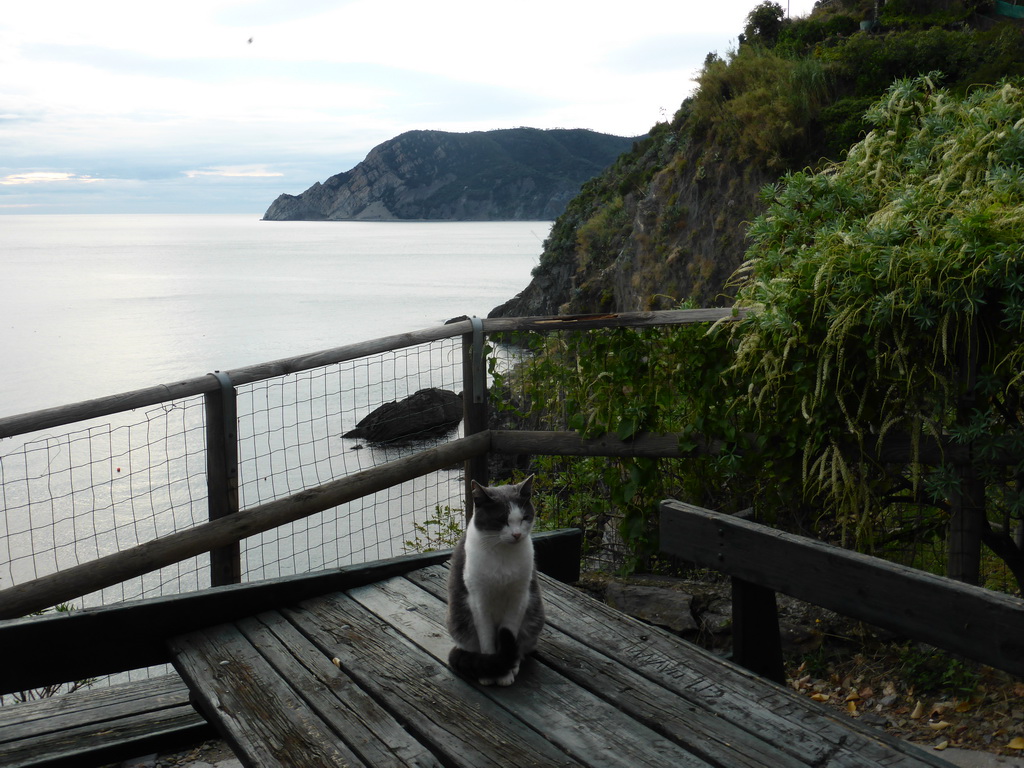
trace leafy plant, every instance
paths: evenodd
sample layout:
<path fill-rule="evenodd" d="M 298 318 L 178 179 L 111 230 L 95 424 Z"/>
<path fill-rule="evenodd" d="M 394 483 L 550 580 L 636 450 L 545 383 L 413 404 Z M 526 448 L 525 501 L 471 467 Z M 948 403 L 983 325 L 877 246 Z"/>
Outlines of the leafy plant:
<path fill-rule="evenodd" d="M 423 553 L 453 548 L 458 542 L 464 529 L 464 511 L 460 508 L 453 508 L 447 505 L 443 506 L 437 505 L 433 516 L 413 525 L 413 537 L 403 543 L 403 548 L 406 553 L 414 552 Z"/>
<path fill-rule="evenodd" d="M 883 508 L 898 496 L 910 505 L 943 501 L 958 493 L 958 473 L 948 468 L 929 471 L 920 460 L 920 441 L 950 437 L 974 448 L 991 499 L 1000 500 L 1001 528 L 983 526 L 984 538 L 1024 583 L 1024 558 L 1009 534 L 1019 514 L 1015 498 L 1024 464 L 993 465 L 994 457 L 1009 454 L 1021 461 L 1024 331 L 1024 92 L 1010 83 L 974 91 L 962 100 L 936 87 L 937 75 L 898 81 L 867 115 L 876 128 L 849 151 L 847 159 L 818 173 L 792 173 L 764 192 L 769 211 L 752 224 L 750 260 L 739 275 L 739 304 L 759 309 L 735 328 L 736 362 L 730 373 L 747 385 L 741 399 L 768 429 L 772 421 L 797 425 L 802 433 L 802 487 L 854 541 L 870 546 Z M 871 458 L 874 445 L 899 432 L 912 437 L 912 458 L 893 470 Z"/>

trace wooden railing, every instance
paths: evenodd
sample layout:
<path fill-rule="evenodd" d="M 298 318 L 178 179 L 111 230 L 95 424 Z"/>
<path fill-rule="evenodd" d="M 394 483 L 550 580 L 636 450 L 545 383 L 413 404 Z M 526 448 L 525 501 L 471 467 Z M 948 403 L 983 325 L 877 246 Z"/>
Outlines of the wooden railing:
<path fill-rule="evenodd" d="M 35 612 L 200 554 L 211 551 L 211 583 L 216 586 L 236 582 L 240 579 L 239 541 L 459 462 L 464 462 L 468 505 L 470 480 L 487 482 L 487 452 L 624 456 L 679 456 L 677 436 L 652 436 L 626 443 L 609 438 L 586 442 L 574 433 L 493 433 L 487 429 L 487 373 L 482 341 L 487 334 L 530 331 L 545 332 L 620 327 L 646 327 L 727 321 L 740 317 L 733 310 L 704 309 L 671 311 L 529 318 L 463 319 L 446 325 L 213 374 L 68 405 L 0 419 L 0 439 L 57 427 L 201 394 L 206 403 L 206 474 L 210 521 L 0 591 L 0 618 L 12 618 Z M 237 386 L 438 340 L 462 336 L 465 437 L 249 509 L 239 509 L 235 422 Z"/>

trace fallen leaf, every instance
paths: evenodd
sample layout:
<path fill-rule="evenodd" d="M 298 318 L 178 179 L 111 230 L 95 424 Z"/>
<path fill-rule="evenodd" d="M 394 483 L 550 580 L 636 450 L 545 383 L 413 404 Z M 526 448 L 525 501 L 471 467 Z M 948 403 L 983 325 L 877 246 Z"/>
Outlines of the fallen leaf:
<path fill-rule="evenodd" d="M 341 664 L 340 663 L 340 659 L 336 657 L 332 658 L 332 662 L 336 667 L 340 668 Z"/>
<path fill-rule="evenodd" d="M 1012 749 L 1024 750 L 1024 737 L 1016 737 L 1010 741 L 1007 746 Z"/>
<path fill-rule="evenodd" d="M 857 701 L 861 699 L 861 695 L 855 691 L 851 691 L 847 696 L 844 701 L 851 702 Z"/>
<path fill-rule="evenodd" d="M 952 724 L 944 720 L 937 722 L 928 722 L 928 727 L 934 730 L 942 730 L 950 726 Z"/>
<path fill-rule="evenodd" d="M 933 746 L 934 750 L 942 750 L 946 749 L 949 745 L 949 740 L 945 740 Z"/>
<path fill-rule="evenodd" d="M 918 701 L 910 715 L 911 719 L 920 719 L 924 714 L 924 708 L 922 703 Z"/>
<path fill-rule="evenodd" d="M 970 701 L 961 701 L 955 706 L 955 711 L 959 713 L 963 713 L 968 711 L 972 709 L 973 705 Z"/>
<path fill-rule="evenodd" d="M 810 698 L 815 701 L 824 702 L 828 701 L 830 697 L 828 694 L 820 693 L 812 694 Z"/>
<path fill-rule="evenodd" d="M 847 703 L 847 711 L 852 714 L 857 712 L 857 706 L 856 701 L 850 700 Z"/>

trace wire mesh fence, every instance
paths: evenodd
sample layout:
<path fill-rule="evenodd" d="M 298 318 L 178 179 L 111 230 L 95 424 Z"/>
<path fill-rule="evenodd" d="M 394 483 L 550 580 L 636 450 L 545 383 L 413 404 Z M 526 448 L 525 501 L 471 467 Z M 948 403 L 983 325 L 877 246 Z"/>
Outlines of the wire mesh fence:
<path fill-rule="evenodd" d="M 204 413 L 202 397 L 168 402 L 139 414 L 132 412 L 104 420 L 77 424 L 73 431 L 38 433 L 0 442 L 0 496 L 4 511 L 0 524 L 0 586 L 7 588 L 204 522 L 206 499 Z M 207 556 L 187 560 L 81 598 L 75 605 L 97 605 L 196 589 L 209 585 Z"/>
<path fill-rule="evenodd" d="M 0 440 L 0 589 L 17 585 L 201 524 L 208 520 L 207 419 L 204 396 L 197 395 L 69 426 Z M 380 445 L 344 436 L 373 409 L 428 387 L 458 392 L 462 376 L 461 338 L 442 339 L 237 386 L 238 488 L 241 510 L 282 498 L 423 449 L 430 440 Z M 462 468 L 437 472 L 247 539 L 242 546 L 242 579 L 249 581 L 312 571 L 403 554 L 415 524 L 442 506 L 462 507 Z M 201 555 L 78 598 L 71 607 L 93 606 L 196 590 L 210 586 L 209 555 Z"/>

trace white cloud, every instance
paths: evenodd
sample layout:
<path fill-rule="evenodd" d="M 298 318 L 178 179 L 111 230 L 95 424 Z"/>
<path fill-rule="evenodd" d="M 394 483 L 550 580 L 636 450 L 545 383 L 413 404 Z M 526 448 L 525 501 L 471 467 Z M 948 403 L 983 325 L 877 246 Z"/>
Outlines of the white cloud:
<path fill-rule="evenodd" d="M 181 172 L 188 178 L 211 177 L 234 178 L 260 178 L 279 177 L 285 175 L 280 172 L 273 172 L 257 168 L 231 167 L 220 167 L 201 170 L 189 170 Z"/>
<path fill-rule="evenodd" d="M 14 3 L 0 17 L 0 146 L 0 177 L 30 178 L 32 174 L 67 173 L 66 186 L 91 178 L 119 180 L 116 205 L 132 204 L 129 188 L 151 207 L 164 195 L 189 196 L 199 211 L 211 205 L 188 184 L 201 177 L 211 183 L 250 184 L 248 197 L 232 186 L 232 200 L 258 200 L 265 182 L 276 185 L 260 211 L 281 191 L 299 192 L 313 182 L 350 168 L 378 143 L 409 129 L 476 130 L 516 126 L 589 128 L 624 135 L 638 135 L 674 112 L 692 89 L 692 79 L 710 50 L 726 51 L 758 0 L 730 0 L 698 5 L 677 0 L 636 0 L 626 5 L 583 3 L 578 0 L 522 0 L 510 6 L 467 0 L 307 0 L 299 5 L 270 0 L 181 0 L 172 6 L 125 0 L 53 0 L 47 3 Z M 17 206 L 28 189 L 57 188 L 56 183 L 4 182 L 0 205 Z M 792 3 L 793 14 L 808 12 L 814 0 Z M 93 183 L 90 200 L 115 186 Z"/>
<path fill-rule="evenodd" d="M 80 184 L 88 184 L 95 183 L 102 180 L 87 176 L 82 176 L 77 174 L 65 172 L 28 172 L 9 174 L 0 178 L 0 185 L 8 186 L 62 183 L 70 182 Z"/>

